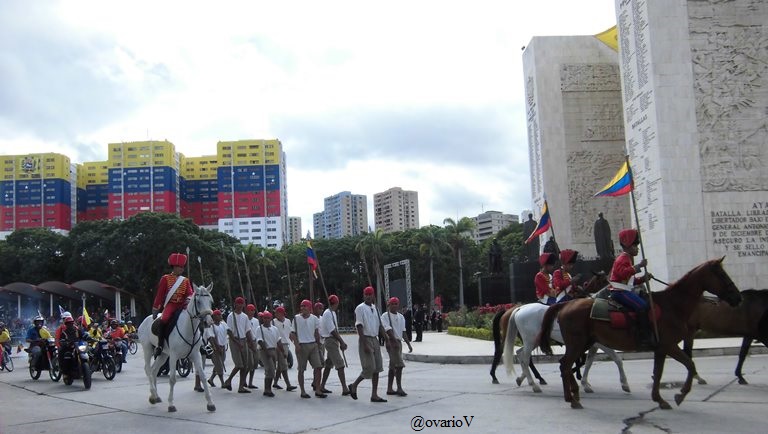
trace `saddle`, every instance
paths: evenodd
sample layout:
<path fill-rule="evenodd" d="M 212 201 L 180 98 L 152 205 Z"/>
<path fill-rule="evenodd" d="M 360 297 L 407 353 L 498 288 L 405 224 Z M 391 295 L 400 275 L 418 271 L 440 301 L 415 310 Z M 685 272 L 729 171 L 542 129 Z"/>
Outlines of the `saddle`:
<path fill-rule="evenodd" d="M 619 303 L 609 298 L 595 298 L 590 314 L 590 318 L 596 320 L 609 322 L 612 328 L 619 329 L 628 329 L 635 325 L 637 313 L 628 309 Z M 658 321 L 661 315 L 661 308 L 656 304 L 654 304 L 655 319 Z M 649 310 L 649 321 L 651 314 Z"/>
<path fill-rule="evenodd" d="M 167 325 L 164 327 L 162 336 L 159 336 L 160 331 L 160 327 L 162 323 L 161 314 L 158 314 L 158 316 L 153 322 L 151 326 L 151 333 L 158 337 L 159 342 L 167 341 L 167 340 L 176 324 L 181 313 L 185 309 L 178 309 L 169 320 Z"/>

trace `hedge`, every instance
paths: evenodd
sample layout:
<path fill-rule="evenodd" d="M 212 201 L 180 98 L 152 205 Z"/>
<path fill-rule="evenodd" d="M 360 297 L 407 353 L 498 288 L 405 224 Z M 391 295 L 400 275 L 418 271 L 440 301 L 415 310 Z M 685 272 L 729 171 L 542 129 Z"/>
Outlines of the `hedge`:
<path fill-rule="evenodd" d="M 448 329 L 448 334 L 459 336 L 472 338 L 484 340 L 493 341 L 493 336 L 491 330 L 483 328 L 475 328 L 459 327 L 449 326 Z"/>

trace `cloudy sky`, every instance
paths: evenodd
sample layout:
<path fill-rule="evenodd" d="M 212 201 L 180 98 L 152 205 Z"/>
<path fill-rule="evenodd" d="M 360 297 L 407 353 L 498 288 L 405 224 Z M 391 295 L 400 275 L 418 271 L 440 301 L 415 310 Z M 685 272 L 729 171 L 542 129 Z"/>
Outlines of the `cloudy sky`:
<path fill-rule="evenodd" d="M 420 225 L 441 224 L 445 217 L 474 216 L 487 209 L 516 214 L 531 207 L 521 50 L 533 36 L 596 34 L 615 24 L 614 0 L 462 1 L 289 1 L 143 2 L 3 0 L 0 4 L 0 154 L 61 151 L 76 162 L 106 160 L 108 142 L 168 139 L 186 156 L 215 155 L 217 140 L 279 138 L 287 155 L 289 215 L 302 217 L 303 231 L 311 230 L 313 212 L 322 211 L 324 198 L 342 191 L 368 195 L 370 223 L 373 227 L 372 195 L 395 186 L 419 192 Z"/>

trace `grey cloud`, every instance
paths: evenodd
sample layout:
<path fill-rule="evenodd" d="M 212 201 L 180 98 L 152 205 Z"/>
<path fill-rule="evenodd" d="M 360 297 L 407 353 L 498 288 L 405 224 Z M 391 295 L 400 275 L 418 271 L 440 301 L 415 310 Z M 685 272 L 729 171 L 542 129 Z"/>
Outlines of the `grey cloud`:
<path fill-rule="evenodd" d="M 465 166 L 482 166 L 509 157 L 510 137 L 508 125 L 512 124 L 509 113 L 498 107 L 486 107 L 481 109 L 457 107 L 436 107 L 398 111 L 374 111 L 340 112 L 311 117 L 281 117 L 272 122 L 277 135 L 290 151 L 292 163 L 296 168 L 321 166 L 331 168 L 341 167 L 349 160 L 361 159 L 422 160 L 438 164 L 461 164 Z"/>
<path fill-rule="evenodd" d="M 55 16 L 53 6 L 47 2 L 3 2 L 0 14 L 0 118 L 8 131 L 30 133 L 43 139 L 70 140 L 78 134 L 95 130 L 133 111 L 152 89 L 165 85 L 171 80 L 168 70 L 162 65 L 149 65 L 141 62 L 129 51 L 119 47 L 109 38 L 72 27 Z M 123 72 L 115 61 L 119 51 L 145 75 L 138 87 L 124 84 Z"/>

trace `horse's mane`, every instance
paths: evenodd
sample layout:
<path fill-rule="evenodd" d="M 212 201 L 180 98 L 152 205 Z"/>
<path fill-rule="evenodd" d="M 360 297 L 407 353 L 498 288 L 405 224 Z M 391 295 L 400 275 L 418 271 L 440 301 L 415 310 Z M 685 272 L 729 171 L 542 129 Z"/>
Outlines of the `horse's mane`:
<path fill-rule="evenodd" d="M 714 266 L 721 266 L 721 259 L 711 259 L 713 260 L 708 260 L 701 264 L 688 271 L 687 273 L 677 280 L 669 285 L 668 287 L 658 293 L 667 293 L 675 290 L 679 287 L 683 285 L 689 280 L 691 275 L 698 273 L 702 269 Z"/>

